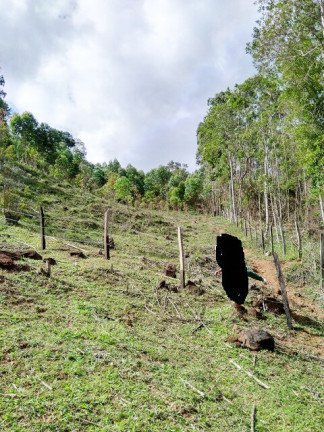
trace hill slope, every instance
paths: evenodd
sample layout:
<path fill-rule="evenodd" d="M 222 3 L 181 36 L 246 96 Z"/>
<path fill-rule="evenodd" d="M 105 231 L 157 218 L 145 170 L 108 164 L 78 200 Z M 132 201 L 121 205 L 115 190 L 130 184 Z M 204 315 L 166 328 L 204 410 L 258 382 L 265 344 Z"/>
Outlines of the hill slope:
<path fill-rule="evenodd" d="M 294 331 L 288 332 L 284 316 L 264 311 L 262 320 L 249 316 L 243 318 L 237 315 L 223 292 L 219 279 L 215 279 L 214 239 L 220 229 L 239 234 L 221 219 L 177 212 L 163 213 L 108 203 L 110 211 L 110 231 L 117 248 L 111 251 L 111 261 L 106 261 L 100 253 L 102 234 L 102 215 L 107 203 L 100 198 L 62 185 L 44 184 L 46 179 L 32 177 L 31 196 L 25 195 L 25 208 L 20 204 L 21 219 L 18 226 L 0 225 L 0 249 L 39 248 L 37 211 L 39 204 L 45 205 L 47 217 L 47 248 L 42 257 L 53 257 L 57 261 L 50 278 L 39 272 L 44 262 L 27 260 L 29 271 L 11 272 L 0 269 L 2 280 L 0 287 L 1 315 L 0 393 L 1 429 L 7 431 L 226 431 L 249 431 L 252 408 L 256 406 L 255 422 L 257 431 L 319 431 L 324 418 L 322 399 L 321 362 L 313 358 L 321 356 L 320 338 L 323 334 L 322 310 L 300 290 L 289 286 L 294 314 Z M 253 353 L 228 343 L 227 339 L 240 329 L 259 327 L 271 333 L 281 347 L 292 348 L 287 352 L 279 351 Z M 190 254 L 186 259 L 186 276 L 196 282 L 197 289 L 175 290 L 178 280 L 167 277 L 162 273 L 167 262 L 178 266 L 177 225 L 184 229 L 184 250 Z M 248 307 L 259 295 L 276 294 L 276 278 L 271 266 L 271 258 L 260 257 L 249 249 L 247 259 L 271 280 L 268 289 L 258 282 L 247 298 Z M 69 253 L 81 248 L 87 258 L 72 257 Z M 171 288 L 156 289 L 164 279 Z M 271 388 L 263 388 L 254 377 Z M 239 371 L 231 361 L 241 366 L 244 371 Z"/>

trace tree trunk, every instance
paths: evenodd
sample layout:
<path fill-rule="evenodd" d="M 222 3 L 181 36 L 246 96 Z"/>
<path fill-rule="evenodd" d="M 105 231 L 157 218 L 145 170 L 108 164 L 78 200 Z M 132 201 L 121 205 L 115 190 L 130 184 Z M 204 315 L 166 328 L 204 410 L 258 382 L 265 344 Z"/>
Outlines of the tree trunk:
<path fill-rule="evenodd" d="M 266 225 L 265 230 L 265 236 L 267 236 L 269 229 L 269 210 L 268 191 L 267 179 L 268 171 L 268 146 L 266 143 L 265 148 L 264 167 L 264 196 L 265 212 L 266 222 L 265 220 Z"/>
<path fill-rule="evenodd" d="M 321 193 L 319 195 L 320 207 L 322 219 L 323 224 L 324 222 L 324 212 L 323 201 L 323 197 Z"/>
<path fill-rule="evenodd" d="M 323 37 L 324 35 L 324 0 L 318 0 L 319 6 L 320 6 L 321 14 L 321 21 L 322 25 Z"/>
<path fill-rule="evenodd" d="M 237 223 L 236 207 L 235 196 L 234 182 L 233 169 L 233 162 L 230 156 L 229 157 L 230 176 L 230 185 L 231 197 L 232 211 L 232 215 L 235 223 Z"/>

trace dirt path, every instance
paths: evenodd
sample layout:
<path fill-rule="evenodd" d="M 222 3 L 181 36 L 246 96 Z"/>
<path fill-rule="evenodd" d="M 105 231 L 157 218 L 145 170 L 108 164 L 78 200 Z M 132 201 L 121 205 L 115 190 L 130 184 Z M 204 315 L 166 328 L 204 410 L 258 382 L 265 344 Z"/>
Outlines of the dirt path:
<path fill-rule="evenodd" d="M 324 327 L 324 309 L 312 299 L 304 295 L 305 287 L 299 287 L 294 285 L 286 284 L 289 302 L 293 317 L 293 326 L 295 321 L 295 328 L 296 329 L 280 337 L 281 341 L 299 351 L 306 352 L 317 356 L 324 357 L 324 343 L 323 336 L 318 336 L 318 330 L 322 325 L 322 335 Z M 267 280 L 267 284 L 263 288 L 265 294 L 269 294 L 281 301 L 282 299 L 279 293 L 279 283 L 277 278 L 277 274 L 274 262 L 272 260 L 255 257 L 252 250 L 244 249 L 246 260 L 250 268 L 251 268 Z M 283 271 L 289 267 L 290 263 L 281 263 Z M 224 233 L 224 230 L 218 228 L 219 233 Z M 298 326 L 300 323 L 303 327 Z"/>

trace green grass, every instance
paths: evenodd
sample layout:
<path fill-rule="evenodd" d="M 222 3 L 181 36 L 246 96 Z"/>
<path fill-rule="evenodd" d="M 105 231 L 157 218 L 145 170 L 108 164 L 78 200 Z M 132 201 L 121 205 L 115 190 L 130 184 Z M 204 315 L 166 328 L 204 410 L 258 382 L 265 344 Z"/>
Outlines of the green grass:
<path fill-rule="evenodd" d="M 111 206 L 111 227 L 116 245 L 110 261 L 105 261 L 96 247 L 78 245 L 86 250 L 87 259 L 72 258 L 69 254 L 70 248 L 60 242 L 48 239 L 48 248 L 42 255 L 54 257 L 58 262 L 49 279 L 38 272 L 43 263 L 30 260 L 31 271 L 17 273 L 0 270 L 6 281 L 0 285 L 0 431 L 148 431 L 250 431 L 250 416 L 254 403 L 256 407 L 256 432 L 321 431 L 324 422 L 322 365 L 303 356 L 276 352 L 259 352 L 254 366 L 254 353 L 227 344 L 226 339 L 235 333 L 234 328 L 262 327 L 278 338 L 292 340 L 297 333 L 303 332 L 310 336 L 323 336 L 323 326 L 298 323 L 290 334 L 287 330 L 284 317 L 266 314 L 266 321 L 257 321 L 249 317 L 247 322 L 241 321 L 213 275 L 215 270 L 214 245 L 218 225 L 228 230 L 233 228 L 214 218 L 177 212 L 166 213 Z M 184 233 L 184 247 L 191 255 L 186 260 L 187 276 L 199 282 L 207 293 L 199 297 L 188 294 L 187 289 L 179 293 L 155 290 L 157 283 L 164 279 L 163 270 L 167 261 L 178 265 L 177 235 L 176 228 L 182 226 Z M 87 228 L 73 223 L 73 218 L 87 218 L 100 224 L 104 203 L 90 196 L 68 191 L 69 210 L 63 212 L 61 201 L 46 211 L 58 217 L 72 217 L 64 226 L 75 230 L 82 239 Z M 2 246 L 21 245 L 20 240 L 39 249 L 39 238 L 22 227 L 0 226 Z M 230 359 L 271 387 L 266 389 L 231 364 Z M 93 226 L 88 234 L 90 240 L 101 242 L 102 232 Z M 200 323 L 199 316 L 207 326 L 193 333 Z M 90 206 L 93 213 L 83 211 Z"/>

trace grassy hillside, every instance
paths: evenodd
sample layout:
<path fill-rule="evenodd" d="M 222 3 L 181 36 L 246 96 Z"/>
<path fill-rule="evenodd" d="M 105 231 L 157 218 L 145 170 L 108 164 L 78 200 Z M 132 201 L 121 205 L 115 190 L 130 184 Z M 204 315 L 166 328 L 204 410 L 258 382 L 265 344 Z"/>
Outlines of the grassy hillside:
<path fill-rule="evenodd" d="M 250 431 L 251 413 L 255 404 L 255 431 L 321 431 L 324 419 L 322 384 L 322 362 L 323 312 L 306 289 L 289 286 L 288 291 L 294 316 L 292 331 L 288 331 L 284 315 L 275 315 L 265 311 L 263 320 L 238 316 L 223 291 L 220 281 L 214 274 L 216 267 L 214 252 L 215 237 L 220 229 L 243 236 L 223 220 L 201 215 L 176 212 L 165 213 L 127 207 L 106 202 L 101 198 L 53 181 L 17 167 L 13 193 L 19 202 L 15 209 L 23 213 L 18 226 L 8 226 L 2 217 L 0 228 L 0 249 L 21 249 L 33 247 L 45 257 L 53 257 L 57 262 L 50 279 L 38 271 L 45 266 L 43 262 L 27 260 L 31 270 L 17 272 L 0 270 L 1 334 L 0 369 L 0 430 L 8 431 Z M 162 280 L 177 286 L 178 280 L 165 277 L 162 271 L 168 262 L 178 266 L 177 226 L 183 227 L 187 278 L 195 281 L 199 291 L 156 289 Z M 263 328 L 274 336 L 281 349 L 253 353 L 227 342 L 228 338 L 243 328 Z M 257 294 L 276 293 L 276 277 L 271 257 L 261 256 L 245 241 L 247 259 L 270 281 L 268 288 L 259 283 L 246 299 L 249 307 Z M 107 262 L 99 252 L 101 248 L 103 211 L 107 206 L 110 210 L 110 234 L 114 237 L 116 249 L 111 251 L 111 260 Z M 40 203 L 45 207 L 47 222 L 47 249 L 43 252 L 39 250 L 37 210 Z M 87 258 L 70 257 L 71 245 L 82 249 Z M 241 366 L 244 371 L 239 371 L 231 361 Z M 253 377 L 270 387 L 265 389 Z"/>

